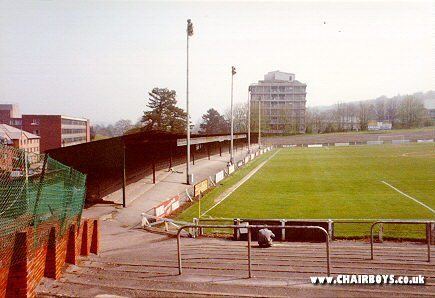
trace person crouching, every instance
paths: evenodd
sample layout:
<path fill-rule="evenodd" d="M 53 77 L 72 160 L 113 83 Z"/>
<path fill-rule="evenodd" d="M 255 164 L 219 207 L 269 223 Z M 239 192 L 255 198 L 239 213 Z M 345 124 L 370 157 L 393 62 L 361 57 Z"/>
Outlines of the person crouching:
<path fill-rule="evenodd" d="M 275 236 L 272 231 L 266 228 L 262 228 L 264 229 L 260 229 L 258 233 L 258 243 L 261 248 L 267 248 L 272 246 L 273 239 Z"/>

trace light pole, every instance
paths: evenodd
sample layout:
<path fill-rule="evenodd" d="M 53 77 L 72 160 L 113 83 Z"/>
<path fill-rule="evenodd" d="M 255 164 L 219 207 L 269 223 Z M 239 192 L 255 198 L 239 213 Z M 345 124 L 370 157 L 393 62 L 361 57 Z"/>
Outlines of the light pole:
<path fill-rule="evenodd" d="M 25 147 L 23 148 L 24 160 L 24 169 L 25 179 L 26 185 L 28 182 L 28 167 L 27 152 L 27 148 Z M 20 138 L 19 143 L 20 141 L 20 146 L 24 145 L 23 144 L 23 120 L 21 120 L 20 133 Z"/>
<path fill-rule="evenodd" d="M 248 117 L 247 121 L 248 131 L 248 154 L 250 154 L 251 153 L 250 148 L 251 143 L 250 136 L 250 99 L 251 91 L 251 87 L 248 87 L 248 113 L 247 117 Z"/>
<path fill-rule="evenodd" d="M 186 144 L 187 150 L 186 171 L 186 179 L 187 185 L 189 185 L 193 182 L 191 178 L 190 169 L 190 126 L 189 103 L 189 37 L 193 35 L 193 25 L 190 19 L 188 19 L 187 22 L 186 37 L 187 35 L 187 51 L 186 84 L 186 109 L 187 119 L 186 123 L 187 127 L 187 133 Z"/>
<path fill-rule="evenodd" d="M 230 163 L 233 164 L 234 164 L 233 146 L 234 144 L 233 136 L 234 126 L 233 107 L 233 80 L 235 73 L 236 75 L 236 70 L 234 66 L 232 66 L 231 71 L 231 142 Z"/>
<path fill-rule="evenodd" d="M 261 99 L 259 99 L 258 104 L 259 104 L 258 113 L 259 113 L 258 116 L 259 122 L 258 139 L 258 144 L 260 149 L 261 147 Z"/>

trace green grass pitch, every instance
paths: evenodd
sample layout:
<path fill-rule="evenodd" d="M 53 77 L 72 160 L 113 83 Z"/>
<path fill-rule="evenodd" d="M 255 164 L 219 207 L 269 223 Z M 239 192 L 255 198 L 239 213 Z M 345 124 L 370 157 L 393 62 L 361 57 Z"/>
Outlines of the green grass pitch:
<path fill-rule="evenodd" d="M 433 212 L 383 183 L 384 181 L 435 210 L 435 144 L 405 144 L 403 145 L 389 145 L 307 148 L 287 148 L 277 149 L 262 156 L 224 181 L 221 186 L 214 189 L 201 200 L 201 217 L 226 218 L 276 218 L 301 219 L 435 219 Z M 389 225 L 385 227 L 386 236 L 408 238 L 424 237 L 424 226 L 403 226 Z M 236 183 L 263 161 L 278 151 L 261 169 L 223 201 L 205 214 L 203 213 L 218 201 L 224 191 Z M 335 224 L 335 236 L 365 236 L 369 233 L 367 224 Z M 195 204 L 178 216 L 179 219 L 188 220 L 198 216 L 198 205 Z"/>

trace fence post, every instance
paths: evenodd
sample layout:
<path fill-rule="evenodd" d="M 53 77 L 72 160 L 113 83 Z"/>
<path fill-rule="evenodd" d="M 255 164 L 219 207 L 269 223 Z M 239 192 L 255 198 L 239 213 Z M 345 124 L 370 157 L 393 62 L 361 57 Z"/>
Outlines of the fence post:
<path fill-rule="evenodd" d="M 381 223 L 379 227 L 378 236 L 379 243 L 380 241 L 382 244 L 383 240 L 383 235 L 384 229 L 384 225 Z"/>
<path fill-rule="evenodd" d="M 430 223 L 431 237 L 431 245 L 435 245 L 435 223 Z"/>
<path fill-rule="evenodd" d="M 122 142 L 122 206 L 125 207 L 126 207 L 126 151 L 125 144 L 126 143 Z"/>
<path fill-rule="evenodd" d="M 431 223 L 426 223 L 426 231 L 427 249 L 428 249 L 427 254 L 428 259 L 427 260 L 429 263 L 431 260 L 431 237 L 432 239 L 431 232 Z"/>
<path fill-rule="evenodd" d="M 333 238 L 333 222 L 330 218 L 328 221 L 328 230 L 329 240 L 331 240 L 332 242 Z"/>
<path fill-rule="evenodd" d="M 152 163 L 153 179 L 153 184 L 156 184 L 156 170 L 155 165 L 155 161 L 154 157 Z"/>
<path fill-rule="evenodd" d="M 282 230 L 281 241 L 285 241 L 286 239 L 286 229 L 284 228 L 286 223 L 286 221 L 287 220 L 283 219 L 281 221 L 281 226 L 283 227 Z"/>
<path fill-rule="evenodd" d="M 248 275 L 250 279 L 252 277 L 251 266 L 251 229 L 248 222 L 247 228 L 248 230 Z"/>
<path fill-rule="evenodd" d="M 68 212 L 71 208 L 71 203 L 73 196 L 73 189 L 74 189 L 72 185 L 72 176 L 73 170 L 70 166 L 69 173 L 69 178 L 66 184 L 67 184 L 67 194 L 64 207 L 62 218 L 61 229 L 62 233 L 63 232 L 66 226 L 65 225 L 67 219 L 68 213 Z"/>
<path fill-rule="evenodd" d="M 240 238 L 240 230 L 237 228 L 235 228 L 234 231 L 234 238 L 235 240 L 239 240 Z M 234 219 L 233 221 L 234 225 L 239 226 L 240 224 L 240 219 L 236 218 L 238 219 Z"/>
<path fill-rule="evenodd" d="M 198 228 L 194 228 L 194 231 L 192 231 L 192 235 L 193 235 L 195 239 L 199 234 Z M 198 226 L 199 224 L 199 219 L 197 218 L 193 218 L 193 222 L 195 226 Z"/>
<path fill-rule="evenodd" d="M 194 153 L 195 149 L 194 150 L 195 146 L 194 145 L 191 151 L 192 160 L 192 164 L 195 165 L 195 157 Z"/>
<path fill-rule="evenodd" d="M 170 143 L 169 148 L 169 155 L 170 153 L 169 162 L 169 169 L 173 168 L 172 167 L 172 161 L 173 163 L 172 158 L 172 146 Z"/>
<path fill-rule="evenodd" d="M 47 166 L 48 154 L 45 154 L 44 157 L 43 165 L 41 174 L 35 202 L 35 206 L 34 208 L 32 224 L 35 225 L 36 213 L 39 206 L 39 202 L 41 197 L 42 188 L 43 186 L 46 169 Z"/>

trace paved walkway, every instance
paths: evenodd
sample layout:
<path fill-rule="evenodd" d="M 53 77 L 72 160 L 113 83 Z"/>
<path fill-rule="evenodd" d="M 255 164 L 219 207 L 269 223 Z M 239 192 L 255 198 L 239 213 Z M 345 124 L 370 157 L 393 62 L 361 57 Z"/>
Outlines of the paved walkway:
<path fill-rule="evenodd" d="M 152 184 L 151 177 L 146 177 L 141 180 L 131 184 L 126 187 L 127 208 L 123 208 L 119 205 L 110 205 L 98 204 L 89 208 L 84 210 L 83 215 L 84 218 L 100 218 L 102 219 L 109 218 L 118 222 L 123 227 L 133 227 L 140 223 L 141 217 L 141 213 L 149 211 L 158 204 L 178 194 L 183 192 L 188 188 L 193 188 L 185 183 L 186 179 L 185 164 L 173 168 L 175 172 L 169 172 L 165 170 L 156 172 L 157 184 Z M 223 151 L 222 156 L 216 155 L 211 156 L 209 160 L 206 158 L 195 160 L 195 165 L 191 165 L 191 169 L 196 181 L 200 181 L 213 175 L 217 172 L 225 168 L 229 158 L 229 153 Z M 122 200 L 122 191 L 120 190 L 104 198 L 106 199 L 121 204 Z M 239 160 L 245 157 L 247 153 L 247 148 L 235 151 L 235 160 Z M 253 144 L 252 149 L 258 149 Z"/>

